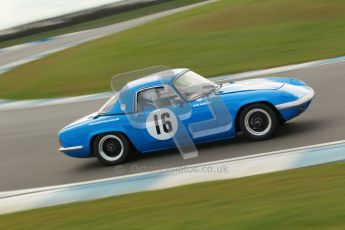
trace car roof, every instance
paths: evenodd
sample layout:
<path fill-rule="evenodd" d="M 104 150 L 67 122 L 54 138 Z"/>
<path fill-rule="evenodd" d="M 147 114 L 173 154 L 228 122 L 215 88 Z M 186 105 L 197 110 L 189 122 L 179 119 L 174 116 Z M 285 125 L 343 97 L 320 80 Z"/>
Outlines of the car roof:
<path fill-rule="evenodd" d="M 120 93 L 118 102 L 116 102 L 111 110 L 106 113 L 111 114 L 118 114 L 124 112 L 129 113 L 134 111 L 134 99 L 133 97 L 139 89 L 155 86 L 164 85 L 164 84 L 171 85 L 175 79 L 184 73 L 190 71 L 190 69 L 184 68 L 180 68 L 178 69 L 173 69 L 155 73 L 138 79 L 127 83 L 118 93 Z M 126 104 L 125 109 L 121 109 L 121 104 Z"/>
<path fill-rule="evenodd" d="M 168 84 L 180 75 L 190 70 L 186 68 L 179 68 L 177 69 L 173 69 L 164 71 L 149 75 L 130 82 L 126 84 L 127 89 L 131 90 L 131 91 L 146 87 L 155 85 Z"/>

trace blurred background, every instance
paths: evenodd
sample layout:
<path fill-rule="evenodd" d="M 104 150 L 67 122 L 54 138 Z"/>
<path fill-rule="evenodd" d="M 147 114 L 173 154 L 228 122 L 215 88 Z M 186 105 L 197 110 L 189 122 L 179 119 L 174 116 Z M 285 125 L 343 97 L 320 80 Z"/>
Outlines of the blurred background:
<path fill-rule="evenodd" d="M 24 4 L 29 8 L 23 11 L 22 7 L 17 7 L 22 1 L 2 1 L 1 10 L 9 13 L 1 14 L 2 28 L 15 25 L 15 27 L 4 29 L 0 36 L 0 47 L 6 47 L 33 41 L 48 41 L 34 48 L 17 50 L 6 54 L 1 52 L 0 67 L 46 52 L 66 46 L 74 46 L 77 42 L 90 41 L 86 43 L 4 73 L 0 76 L 0 98 L 19 99 L 60 97 L 102 92 L 110 90 L 110 77 L 116 74 L 152 66 L 163 65 L 173 67 L 188 67 L 207 77 L 225 74 L 297 63 L 344 55 L 345 42 L 344 38 L 345 4 L 340 0 L 303 0 L 298 2 L 285 0 L 225 0 L 212 3 L 162 18 L 137 27 L 143 19 L 116 27 L 108 26 L 115 23 L 137 18 L 203 1 L 199 0 L 119 1 L 103 5 L 107 1 L 86 1 L 85 4 L 75 0 L 70 2 L 68 9 L 63 1 L 57 3 L 36 1 L 31 0 Z M 69 36 L 69 40 L 49 41 L 52 37 L 79 31 L 79 35 Z M 84 31 L 92 28 L 97 28 L 93 33 Z M 28 24 L 17 25 L 24 22 L 26 13 Z M 50 14 L 54 17 L 44 20 Z M 42 20 L 31 22 L 37 18 Z M 97 8 L 84 9 L 93 6 Z M 20 18 L 12 21 L 13 17 Z"/>
<path fill-rule="evenodd" d="M 132 166 L 159 169 L 245 156 L 272 151 L 343 140 L 345 135 L 345 75 L 345 0 L 339 0 L 89 0 L 0 0 L 0 192 L 84 181 L 133 174 Z M 58 152 L 59 145 L 56 134 L 62 127 L 76 119 L 97 110 L 111 94 L 111 79 L 114 75 L 153 66 L 162 65 L 173 68 L 188 67 L 206 77 L 210 77 L 315 61 L 329 58 L 333 61 L 321 61 L 310 67 L 279 71 L 273 74 L 263 72 L 260 76 L 296 77 L 306 82 L 314 88 L 317 96 L 308 113 L 284 125 L 275 138 L 262 142 L 249 142 L 240 136 L 236 140 L 200 146 L 198 159 L 183 161 L 177 153 L 170 152 L 138 157 L 123 166 L 121 171 L 101 166 L 92 159 L 72 159 Z M 344 204 L 345 180 L 344 162 L 240 179 L 185 186 L 167 190 L 143 193 L 0 216 L 0 229 L 80 229 L 84 228 L 107 229 L 198 229 L 260 228 L 277 229 L 306 228 L 345 229 L 345 208 Z M 65 98 L 100 93 L 94 100 L 77 100 L 73 103 L 49 104 L 59 98 Z M 345 154 L 341 148 L 340 154 Z"/>

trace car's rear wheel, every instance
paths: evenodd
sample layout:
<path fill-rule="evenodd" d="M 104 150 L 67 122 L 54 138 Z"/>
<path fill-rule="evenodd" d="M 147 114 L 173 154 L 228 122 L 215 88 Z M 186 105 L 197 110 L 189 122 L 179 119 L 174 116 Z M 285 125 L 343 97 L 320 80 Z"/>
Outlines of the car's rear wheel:
<path fill-rule="evenodd" d="M 241 130 L 246 137 L 252 140 L 258 141 L 267 139 L 271 137 L 277 129 L 279 122 L 276 112 L 268 105 L 264 104 L 251 104 L 243 109 L 240 115 L 239 123 Z"/>
<path fill-rule="evenodd" d="M 112 166 L 120 164 L 126 161 L 128 158 L 130 150 L 130 144 L 127 138 L 123 135 L 119 133 L 112 133 L 110 134 L 106 134 L 97 136 L 95 139 L 93 146 L 95 154 L 99 161 L 104 164 Z"/>

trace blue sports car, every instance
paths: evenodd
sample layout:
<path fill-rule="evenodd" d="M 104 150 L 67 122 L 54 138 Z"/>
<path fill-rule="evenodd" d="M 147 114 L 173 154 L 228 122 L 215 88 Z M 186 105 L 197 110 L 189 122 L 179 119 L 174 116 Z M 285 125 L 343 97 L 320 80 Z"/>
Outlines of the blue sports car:
<path fill-rule="evenodd" d="M 264 140 L 272 136 L 279 125 L 297 116 L 306 110 L 314 97 L 313 89 L 300 80 L 289 78 L 264 78 L 220 83 L 216 83 L 201 76 L 189 69 L 172 69 L 174 70 L 149 74 L 128 83 L 111 97 L 99 111 L 84 117 L 64 127 L 58 134 L 61 146 L 59 150 L 67 155 L 79 158 L 96 157 L 103 163 L 107 165 L 117 165 L 127 160 L 133 151 L 145 154 L 154 151 L 172 148 L 177 148 L 188 152 L 188 146 L 195 144 L 233 138 L 241 131 L 247 138 L 256 141 Z"/>

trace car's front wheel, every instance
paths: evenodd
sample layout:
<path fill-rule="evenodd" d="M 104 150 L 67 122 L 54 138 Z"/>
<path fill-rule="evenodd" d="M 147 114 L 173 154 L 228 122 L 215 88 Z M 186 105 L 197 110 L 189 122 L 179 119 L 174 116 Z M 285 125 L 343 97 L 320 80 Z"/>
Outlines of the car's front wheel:
<path fill-rule="evenodd" d="M 251 104 L 243 109 L 240 115 L 239 123 L 241 130 L 246 137 L 252 140 L 258 141 L 267 139 L 273 135 L 277 128 L 279 123 L 279 120 L 276 113 L 269 105 L 263 104 Z"/>
<path fill-rule="evenodd" d="M 96 156 L 101 163 L 112 166 L 120 164 L 126 161 L 129 155 L 130 149 L 130 144 L 127 138 L 123 135 L 119 133 L 115 133 L 113 134 L 106 134 L 97 136 L 95 139 L 93 146 L 94 151 Z"/>

